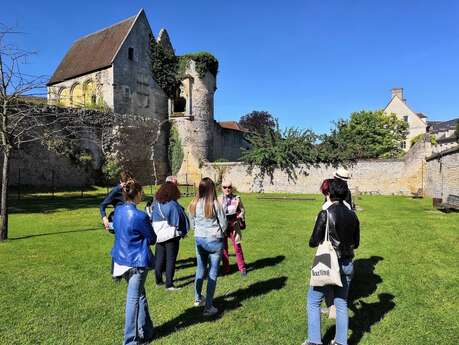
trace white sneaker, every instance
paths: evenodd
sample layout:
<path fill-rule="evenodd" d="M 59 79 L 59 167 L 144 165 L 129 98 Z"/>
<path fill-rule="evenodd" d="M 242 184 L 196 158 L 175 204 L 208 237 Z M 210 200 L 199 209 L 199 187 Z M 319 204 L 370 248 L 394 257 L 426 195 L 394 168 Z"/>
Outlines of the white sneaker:
<path fill-rule="evenodd" d="M 213 306 L 209 306 L 211 307 L 206 307 L 203 312 L 203 316 L 212 316 L 218 313 L 218 309 Z"/>
<path fill-rule="evenodd" d="M 200 301 L 195 301 L 193 305 L 196 307 L 203 306 L 205 305 L 205 300 L 198 300 Z"/>
<path fill-rule="evenodd" d="M 172 286 L 165 289 L 168 291 L 176 291 L 181 289 L 174 286 Z"/>

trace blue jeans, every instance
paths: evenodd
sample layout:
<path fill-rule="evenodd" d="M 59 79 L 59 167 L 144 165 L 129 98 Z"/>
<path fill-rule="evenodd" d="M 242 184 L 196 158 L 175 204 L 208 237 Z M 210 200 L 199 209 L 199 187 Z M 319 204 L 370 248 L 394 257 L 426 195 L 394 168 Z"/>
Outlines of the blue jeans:
<path fill-rule="evenodd" d="M 223 249 L 223 239 L 217 240 L 204 237 L 196 237 L 196 248 L 197 268 L 195 278 L 195 301 L 201 301 L 202 297 L 201 292 L 202 292 L 203 282 L 208 264 L 210 264 L 210 269 L 209 269 L 207 286 L 206 303 L 206 307 L 212 306 L 213 298 L 215 292 L 217 280 L 219 265 Z"/>
<path fill-rule="evenodd" d="M 351 281 L 353 270 L 353 265 L 352 260 L 348 259 L 339 260 L 341 276 L 342 287 L 336 286 L 310 287 L 308 292 L 307 299 L 308 333 L 308 342 L 316 344 L 322 344 L 321 337 L 321 323 L 320 306 L 322 301 L 329 291 L 329 289 L 333 289 L 334 297 L 334 303 L 336 307 L 336 328 L 335 341 L 341 345 L 347 345 L 348 321 L 349 317 L 348 316 L 347 299 L 349 290 L 349 285 Z"/>
<path fill-rule="evenodd" d="M 146 340 L 151 340 L 153 337 L 153 324 L 150 317 L 144 286 L 148 271 L 144 269 L 133 268 L 125 274 L 125 278 L 128 284 L 127 288 L 127 292 L 125 316 L 125 320 L 124 345 L 136 345 Z"/>

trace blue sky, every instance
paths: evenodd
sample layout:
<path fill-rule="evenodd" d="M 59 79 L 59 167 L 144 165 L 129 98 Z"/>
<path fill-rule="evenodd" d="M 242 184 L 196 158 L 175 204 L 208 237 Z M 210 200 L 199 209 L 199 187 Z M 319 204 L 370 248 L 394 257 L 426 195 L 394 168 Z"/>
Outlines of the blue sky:
<path fill-rule="evenodd" d="M 450 119 L 459 115 L 459 0 L 386 0 L 382 1 L 360 0 L 288 0 L 282 1 L 240 0 L 222 1 L 198 0 L 138 1 L 105 0 L 69 2 L 28 0 L 24 1 L 5 1 L 0 12 L 0 23 L 14 26 L 26 34 L 15 37 L 21 48 L 38 51 L 26 68 L 29 73 L 51 75 L 73 41 L 82 36 L 105 27 L 137 13 L 140 8 L 145 9 L 154 33 L 165 27 L 171 36 L 177 54 L 204 50 L 213 53 L 220 61 L 217 91 L 215 97 L 215 115 L 218 120 L 236 119 L 252 110 L 268 110 L 279 119 L 282 126 L 308 127 L 320 132 L 327 131 L 335 119 L 348 117 L 351 111 L 383 108 L 389 100 L 391 87 L 403 87 L 408 104 L 416 111 L 423 112 L 432 120 Z"/>

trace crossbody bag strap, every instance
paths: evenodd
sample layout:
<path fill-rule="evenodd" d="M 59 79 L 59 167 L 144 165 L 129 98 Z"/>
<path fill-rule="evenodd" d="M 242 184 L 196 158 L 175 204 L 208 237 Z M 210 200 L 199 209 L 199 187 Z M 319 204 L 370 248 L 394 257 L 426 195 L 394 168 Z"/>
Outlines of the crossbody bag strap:
<path fill-rule="evenodd" d="M 329 241 L 329 213 L 327 209 L 326 212 L 327 217 L 326 222 L 326 226 L 325 237 L 325 241 Z"/>
<path fill-rule="evenodd" d="M 162 218 L 167 221 L 166 217 L 164 215 L 161 210 L 160 203 L 157 203 L 159 212 Z"/>

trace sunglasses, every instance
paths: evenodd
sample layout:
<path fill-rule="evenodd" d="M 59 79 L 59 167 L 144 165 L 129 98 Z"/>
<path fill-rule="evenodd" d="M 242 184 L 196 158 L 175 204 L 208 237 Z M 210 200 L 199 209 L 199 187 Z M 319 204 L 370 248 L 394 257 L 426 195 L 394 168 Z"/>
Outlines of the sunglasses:
<path fill-rule="evenodd" d="M 232 186 L 222 186 L 223 189 L 232 189 Z"/>

